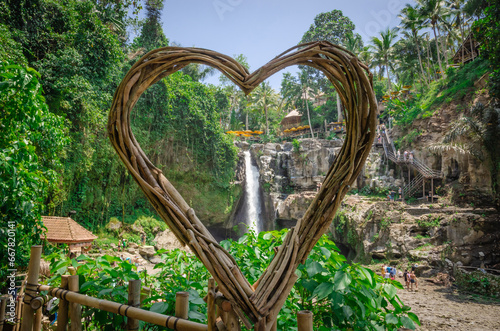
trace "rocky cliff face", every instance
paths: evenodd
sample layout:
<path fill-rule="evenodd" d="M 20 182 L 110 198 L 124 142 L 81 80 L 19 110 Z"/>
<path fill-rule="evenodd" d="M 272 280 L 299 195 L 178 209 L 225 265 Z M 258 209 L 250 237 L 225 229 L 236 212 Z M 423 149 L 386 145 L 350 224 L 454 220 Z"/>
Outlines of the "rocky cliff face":
<path fill-rule="evenodd" d="M 290 221 L 294 222 L 301 218 L 312 200 L 341 147 L 344 140 L 299 139 L 295 146 L 289 142 L 282 144 L 271 143 L 265 144 L 241 145 L 240 148 L 244 149 L 249 148 L 253 158 L 257 163 L 259 169 L 261 186 L 263 187 L 267 219 L 277 219 L 281 222 Z M 383 155 L 383 148 L 373 148 L 366 162 L 364 171 L 358 180 L 353 184 L 353 188 L 360 189 L 365 186 L 372 188 L 390 188 L 395 189 L 402 184 L 402 180 L 394 178 L 394 170 L 389 167 Z"/>
<path fill-rule="evenodd" d="M 438 153 L 432 153 L 429 148 L 434 143 L 441 142 L 444 136 L 449 130 L 451 124 L 462 116 L 470 116 L 469 109 L 480 103 L 486 106 L 490 101 L 487 94 L 481 93 L 472 96 L 466 95 L 463 100 L 453 101 L 442 106 L 435 111 L 433 115 L 427 118 L 416 118 L 410 127 L 402 131 L 398 126 L 392 130 L 393 139 L 397 140 L 413 132 L 416 136 L 409 145 L 402 147 L 412 149 L 416 157 L 433 169 L 441 170 L 444 176 L 442 184 L 455 198 L 457 202 L 463 201 L 469 203 L 474 199 L 476 206 L 479 202 L 485 205 L 492 204 L 492 183 L 491 168 L 487 159 L 482 161 L 469 154 L 461 154 L 451 150 Z"/>
<path fill-rule="evenodd" d="M 422 270 L 443 268 L 452 263 L 456 263 L 478 267 L 483 263 L 487 265 L 493 265 L 500 262 L 500 232 L 498 216 L 495 209 L 479 209 L 450 207 L 438 205 L 421 205 L 409 207 L 405 203 L 382 201 L 356 196 L 348 196 L 345 200 L 342 208 L 337 214 L 331 226 L 331 232 L 335 241 L 347 257 L 366 264 L 373 259 L 389 260 L 394 259 L 406 259 L 410 261 L 418 261 Z"/>

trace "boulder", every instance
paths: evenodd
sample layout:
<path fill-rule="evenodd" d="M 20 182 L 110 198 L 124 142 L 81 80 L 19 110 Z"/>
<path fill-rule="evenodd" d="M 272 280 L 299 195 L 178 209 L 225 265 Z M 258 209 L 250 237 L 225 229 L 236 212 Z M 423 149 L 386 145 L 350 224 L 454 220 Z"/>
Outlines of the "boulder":
<path fill-rule="evenodd" d="M 182 250 L 183 246 L 179 240 L 178 240 L 170 229 L 166 229 L 166 230 L 157 234 L 154 240 L 155 244 L 155 248 L 158 250 L 161 249 L 172 250 L 177 248 Z"/>
<path fill-rule="evenodd" d="M 119 231 L 122 226 L 122 222 L 121 222 L 116 218 L 112 217 L 110 220 L 106 226 L 105 225 L 106 230 L 114 232 L 115 231 Z"/>
<path fill-rule="evenodd" d="M 152 257 L 148 260 L 153 264 L 157 264 L 163 262 L 161 258 L 160 257 L 155 255 L 155 256 Z"/>
<path fill-rule="evenodd" d="M 137 254 L 137 249 L 135 248 L 129 247 L 128 249 L 127 247 L 127 252 L 134 255 Z"/>
<path fill-rule="evenodd" d="M 148 259 L 152 257 L 156 254 L 155 248 L 152 246 L 141 246 L 139 249 L 139 254 L 145 258 Z"/>
<path fill-rule="evenodd" d="M 139 245 L 133 242 L 131 242 L 127 245 L 131 248 L 137 249 L 139 246 Z"/>
<path fill-rule="evenodd" d="M 111 249 L 116 250 L 117 249 L 117 245 L 113 243 L 110 244 Z"/>

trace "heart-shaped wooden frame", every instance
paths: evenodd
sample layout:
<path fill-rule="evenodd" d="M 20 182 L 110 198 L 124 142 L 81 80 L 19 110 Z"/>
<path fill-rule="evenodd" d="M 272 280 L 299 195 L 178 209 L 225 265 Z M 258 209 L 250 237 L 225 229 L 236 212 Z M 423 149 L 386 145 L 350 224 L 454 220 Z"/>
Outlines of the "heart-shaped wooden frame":
<path fill-rule="evenodd" d="M 360 63 L 354 55 L 342 47 L 323 41 L 298 45 L 288 50 L 251 74 L 240 64 L 232 58 L 210 50 L 195 48 L 167 47 L 154 50 L 146 54 L 130 69 L 115 93 L 109 116 L 108 131 L 111 142 L 126 166 L 159 214 L 181 242 L 188 245 L 216 280 L 223 295 L 232 302 L 236 312 L 248 327 L 247 316 L 255 324 L 255 330 L 270 330 L 275 319 L 297 278 L 295 271 L 300 263 L 304 263 L 313 246 L 327 230 L 341 201 L 360 172 L 371 148 L 375 136 L 377 104 L 373 90 L 373 78 L 366 65 Z M 293 65 L 307 65 L 322 71 L 337 90 L 345 108 L 346 126 L 346 136 L 344 144 L 327 174 L 321 188 L 302 219 L 288 233 L 283 243 L 270 264 L 253 287 L 242 274 L 234 258 L 222 248 L 196 216 L 194 212 L 158 168 L 152 164 L 140 147 L 131 130 L 130 123 L 130 113 L 142 93 L 154 83 L 192 63 L 205 64 L 218 69 L 248 94 L 263 81 L 283 68 Z"/>

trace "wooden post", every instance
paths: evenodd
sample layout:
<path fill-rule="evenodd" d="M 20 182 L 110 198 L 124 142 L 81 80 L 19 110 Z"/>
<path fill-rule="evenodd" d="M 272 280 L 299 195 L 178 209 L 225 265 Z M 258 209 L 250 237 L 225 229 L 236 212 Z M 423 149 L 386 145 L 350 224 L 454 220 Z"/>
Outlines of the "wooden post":
<path fill-rule="evenodd" d="M 184 319 L 188 319 L 189 303 L 189 293 L 187 292 L 177 292 L 176 295 L 176 299 L 175 316 Z"/>
<path fill-rule="evenodd" d="M 128 305 L 134 307 L 139 307 L 140 305 L 140 300 L 141 282 L 140 278 L 135 280 L 131 280 L 129 281 L 128 292 Z M 130 331 L 138 330 L 139 328 L 139 320 L 130 318 L 131 317 L 127 317 L 127 330 Z"/>
<path fill-rule="evenodd" d="M 313 315 L 311 311 L 307 310 L 302 310 L 297 313 L 297 319 L 298 331 L 313 331 Z"/>
<path fill-rule="evenodd" d="M 22 312 L 22 318 L 21 331 L 32 331 L 33 328 L 34 312 L 30 305 L 31 299 L 37 295 L 37 290 L 41 255 L 42 249 L 42 245 L 33 245 L 31 249 L 30 259 L 28 269 L 26 288 L 24 298 L 24 304 Z"/>
<path fill-rule="evenodd" d="M 425 176 L 423 179 L 423 200 L 425 203 L 425 198 L 426 194 L 425 193 Z"/>
<path fill-rule="evenodd" d="M 81 305 L 77 303 L 70 303 L 70 331 L 82 331 L 81 312 Z M 79 290 L 79 275 L 73 275 L 68 277 L 68 289 L 78 294 Z"/>
<path fill-rule="evenodd" d="M 5 322 L 5 316 L 7 300 L 8 300 L 10 296 L 6 294 L 5 294 L 0 297 L 0 331 L 3 331 L 3 327 Z"/>
<path fill-rule="evenodd" d="M 431 203 L 432 203 L 434 202 L 433 197 L 433 178 L 431 178 Z"/>
<path fill-rule="evenodd" d="M 57 326 L 56 331 L 65 331 L 67 330 L 68 320 L 68 310 L 69 302 L 61 298 L 59 301 L 59 304 L 57 320 Z M 60 288 L 67 290 L 68 288 L 68 275 L 62 275 L 61 278 L 61 284 Z"/>
<path fill-rule="evenodd" d="M 42 329 L 42 308 L 36 310 L 34 322 L 33 329 L 33 331 L 41 331 Z"/>
<path fill-rule="evenodd" d="M 207 313 L 207 321 L 208 331 L 215 331 L 215 321 L 216 317 L 215 304 L 215 281 L 212 277 L 208 281 L 208 286 Z"/>

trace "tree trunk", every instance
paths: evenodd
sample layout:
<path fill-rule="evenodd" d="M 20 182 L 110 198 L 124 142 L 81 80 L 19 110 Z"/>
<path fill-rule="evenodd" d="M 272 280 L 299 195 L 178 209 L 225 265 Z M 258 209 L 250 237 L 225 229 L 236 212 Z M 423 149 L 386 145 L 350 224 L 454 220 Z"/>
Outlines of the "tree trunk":
<path fill-rule="evenodd" d="M 415 34 L 415 41 L 416 43 L 418 56 L 419 62 L 420 67 L 422 75 L 422 78 L 426 85 L 428 85 L 427 77 L 426 76 L 423 68 L 421 56 L 420 51 L 420 49 L 417 36 Z"/>
<path fill-rule="evenodd" d="M 437 55 L 438 61 L 439 66 L 441 74 L 441 77 L 444 77 L 444 73 L 441 62 L 440 55 L 439 45 L 436 33 L 436 27 L 434 23 L 433 26 L 433 30 L 435 38 L 436 48 Z"/>
<path fill-rule="evenodd" d="M 343 120 L 343 116 L 341 106 L 341 102 L 340 97 L 338 93 L 339 92 L 336 92 L 337 110 L 338 115 L 337 122 L 342 122 Z"/>
<path fill-rule="evenodd" d="M 311 137 L 314 139 L 313 129 L 311 124 L 310 117 L 309 109 L 308 105 L 308 101 L 306 97 L 305 88 L 303 93 L 304 95 L 304 100 L 306 107 L 308 119 L 308 121 L 311 133 Z"/>
<path fill-rule="evenodd" d="M 266 124 L 266 135 L 269 135 L 269 131 L 268 116 L 268 112 L 267 105 L 265 102 L 264 107 L 265 112 Z"/>
<path fill-rule="evenodd" d="M 384 59 L 386 64 L 385 68 L 386 66 L 387 82 L 388 90 L 391 91 L 391 86 L 389 72 L 388 65 L 388 61 L 387 57 Z"/>

